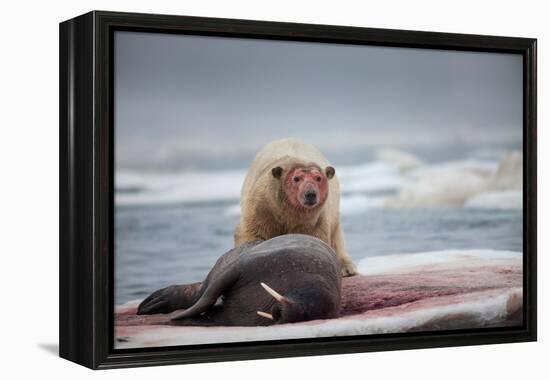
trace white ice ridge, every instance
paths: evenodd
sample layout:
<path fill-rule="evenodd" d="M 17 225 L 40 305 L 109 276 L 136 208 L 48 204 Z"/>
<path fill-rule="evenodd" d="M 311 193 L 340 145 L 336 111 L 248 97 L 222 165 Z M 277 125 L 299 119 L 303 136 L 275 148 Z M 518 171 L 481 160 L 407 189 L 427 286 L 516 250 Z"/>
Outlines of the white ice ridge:
<path fill-rule="evenodd" d="M 475 159 L 469 159 L 449 162 L 433 165 L 426 165 L 413 170 L 409 174 L 413 179 L 401 188 L 397 196 L 389 197 L 384 203 L 384 207 L 399 208 L 459 207 L 502 209 L 514 209 L 521 208 L 521 201 L 518 208 L 518 195 L 522 195 L 522 157 L 520 152 L 509 152 L 498 162 Z"/>
<path fill-rule="evenodd" d="M 376 207 L 405 208 L 444 207 L 457 207 L 507 209 L 521 208 L 520 197 L 522 193 L 522 158 L 520 152 L 512 152 L 505 155 L 499 161 L 475 156 L 461 160 L 432 164 L 424 164 L 420 159 L 409 153 L 397 150 L 386 149 L 377 153 L 375 161 L 349 166 L 337 166 L 337 175 L 341 184 L 341 209 L 343 215 L 359 214 Z M 123 170 L 117 170 L 115 177 L 116 186 L 115 201 L 117 205 L 166 204 L 208 202 L 234 202 L 226 211 L 226 215 L 239 215 L 239 209 L 234 206 L 239 201 L 241 186 L 246 173 L 246 168 L 232 170 L 157 172 L 142 172 Z"/>
<path fill-rule="evenodd" d="M 446 250 L 415 253 L 399 254 L 394 254 L 364 258 L 358 263 L 358 272 L 364 275 L 395 274 L 410 272 L 414 271 L 419 267 L 430 267 L 441 269 L 444 267 L 458 267 L 462 268 L 469 267 L 478 267 L 482 265 L 497 265 L 502 263 L 513 262 L 519 265 L 522 259 L 522 253 L 514 251 L 483 249 L 469 249 L 467 250 Z"/>
<path fill-rule="evenodd" d="M 523 205 L 523 195 L 522 191 L 512 190 L 507 191 L 497 191 L 481 193 L 468 199 L 465 203 L 464 207 L 468 208 L 479 209 L 522 209 Z"/>

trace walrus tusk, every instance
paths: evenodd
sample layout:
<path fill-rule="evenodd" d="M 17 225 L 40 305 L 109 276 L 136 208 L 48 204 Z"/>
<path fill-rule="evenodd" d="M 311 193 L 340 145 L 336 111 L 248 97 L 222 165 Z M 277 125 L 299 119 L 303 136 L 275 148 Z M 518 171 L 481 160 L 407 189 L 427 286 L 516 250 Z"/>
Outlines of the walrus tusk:
<path fill-rule="evenodd" d="M 272 315 L 273 314 L 266 313 L 261 311 L 257 311 L 257 313 L 258 315 L 268 319 L 272 320 L 274 319 Z"/>
<path fill-rule="evenodd" d="M 285 297 L 284 297 L 277 292 L 271 288 L 266 284 L 262 282 L 259 284 L 272 296 L 279 302 L 283 302 L 284 299 L 285 301 Z"/>

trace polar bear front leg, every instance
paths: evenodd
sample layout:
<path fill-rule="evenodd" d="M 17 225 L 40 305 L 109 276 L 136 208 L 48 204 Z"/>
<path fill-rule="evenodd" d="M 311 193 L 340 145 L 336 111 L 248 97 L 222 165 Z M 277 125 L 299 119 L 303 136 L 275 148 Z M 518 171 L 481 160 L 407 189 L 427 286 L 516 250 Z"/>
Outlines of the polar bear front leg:
<path fill-rule="evenodd" d="M 340 258 L 342 275 L 344 277 L 349 277 L 358 274 L 357 268 L 355 264 L 353 262 L 350 256 L 346 253 L 345 256 L 341 256 Z"/>
<path fill-rule="evenodd" d="M 343 231 L 339 223 L 334 232 L 332 239 L 332 247 L 336 252 L 341 265 L 342 276 L 345 277 L 353 276 L 357 274 L 357 268 L 355 264 L 354 264 L 345 247 Z"/>

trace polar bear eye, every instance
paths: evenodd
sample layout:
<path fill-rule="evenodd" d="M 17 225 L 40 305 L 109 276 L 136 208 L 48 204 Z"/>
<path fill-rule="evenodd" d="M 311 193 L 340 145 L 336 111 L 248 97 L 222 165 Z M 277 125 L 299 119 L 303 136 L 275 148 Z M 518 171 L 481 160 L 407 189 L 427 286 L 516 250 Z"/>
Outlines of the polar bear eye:
<path fill-rule="evenodd" d="M 300 181 L 300 177 L 297 176 L 293 178 L 294 182 L 299 182 Z"/>
<path fill-rule="evenodd" d="M 321 182 L 322 178 L 319 176 L 318 176 L 315 178 L 317 182 Z"/>

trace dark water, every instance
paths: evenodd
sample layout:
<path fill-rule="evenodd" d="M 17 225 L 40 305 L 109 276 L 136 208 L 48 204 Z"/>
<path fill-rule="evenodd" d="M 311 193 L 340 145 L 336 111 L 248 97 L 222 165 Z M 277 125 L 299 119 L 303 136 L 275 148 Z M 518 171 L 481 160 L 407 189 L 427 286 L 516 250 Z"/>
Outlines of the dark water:
<path fill-rule="evenodd" d="M 119 206 L 116 211 L 115 248 L 115 303 L 119 304 L 144 297 L 155 290 L 165 286 L 203 280 L 217 258 L 233 246 L 233 231 L 239 219 L 238 215 L 231 215 L 226 210 L 234 204 L 221 202 L 198 205 L 140 206 Z M 374 208 L 359 214 L 342 216 L 348 251 L 356 262 L 365 257 L 401 253 L 410 253 L 451 249 L 488 249 L 522 251 L 522 212 L 518 210 L 477 210 L 457 208 L 439 209 L 378 209 Z"/>

